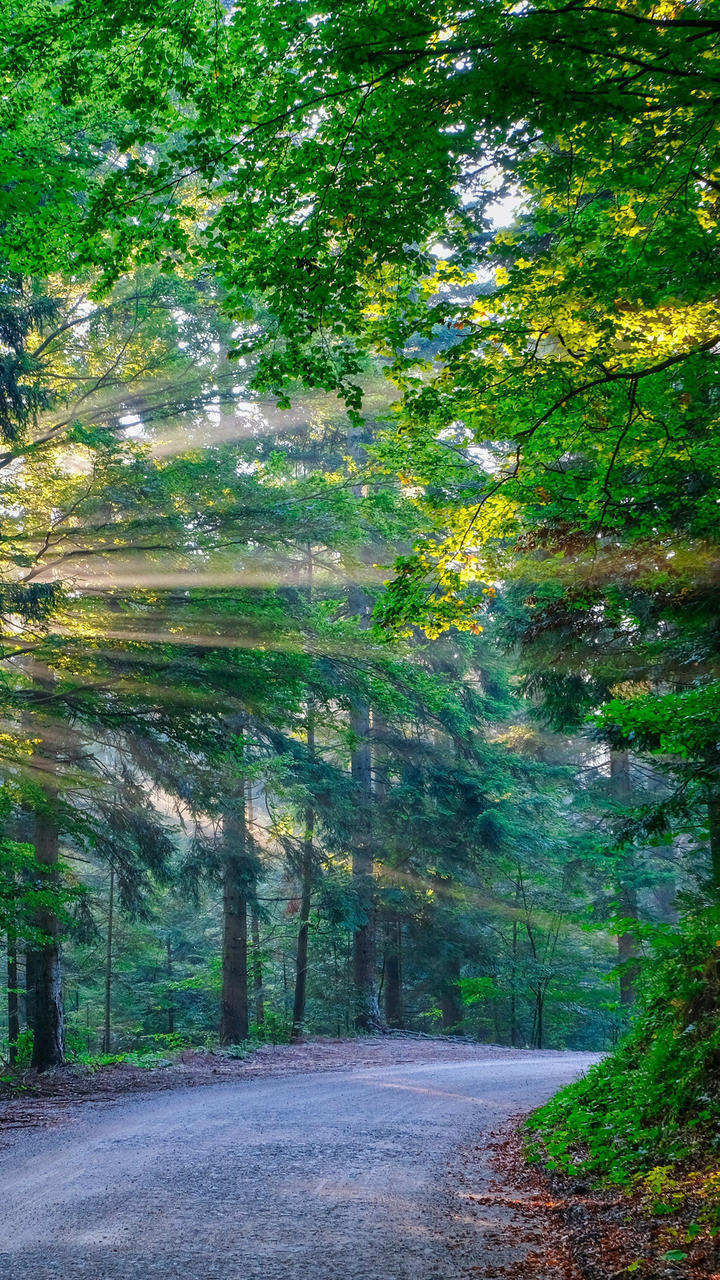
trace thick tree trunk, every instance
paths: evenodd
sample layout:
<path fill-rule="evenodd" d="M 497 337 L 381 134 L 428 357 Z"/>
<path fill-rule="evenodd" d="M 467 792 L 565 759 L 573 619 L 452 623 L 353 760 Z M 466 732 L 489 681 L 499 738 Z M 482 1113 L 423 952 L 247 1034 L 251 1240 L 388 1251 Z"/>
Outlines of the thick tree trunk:
<path fill-rule="evenodd" d="M 401 1028 L 403 1024 L 402 973 L 402 927 L 400 919 L 392 919 L 387 923 L 385 932 L 384 1003 L 386 1024 L 392 1028 Z"/>
<path fill-rule="evenodd" d="M 108 911 L 108 919 L 106 945 L 104 1020 L 103 1052 L 109 1055 L 111 1043 L 111 1007 L 112 985 L 112 960 L 114 909 L 114 868 L 111 864 L 110 873 Z"/>
<path fill-rule="evenodd" d="M 640 954 L 638 936 L 631 926 L 618 935 L 617 942 L 619 963 L 623 966 L 620 973 L 620 1003 L 626 1007 L 634 1004 L 636 997 L 635 983 L 639 967 L 637 962 Z M 617 804 L 628 805 L 631 797 L 630 760 L 628 751 L 619 751 L 610 753 L 611 792 Z M 619 916 L 627 920 L 637 921 L 638 917 L 637 893 L 630 879 L 623 878 L 617 883 Z"/>
<path fill-rule="evenodd" d="M 60 927 L 56 914 L 47 907 L 35 911 L 33 922 L 41 941 L 26 949 L 26 989 L 28 1026 L 33 1032 L 32 1066 L 41 1072 L 63 1064 L 65 1060 L 62 982 L 59 937 Z M 58 887 L 59 833 L 57 806 L 58 783 L 57 776 L 57 750 L 52 727 L 42 736 L 37 735 L 42 719 L 28 719 L 29 734 L 35 741 L 33 761 L 37 781 L 42 789 L 42 798 L 35 811 L 27 809 L 31 825 L 30 839 L 35 848 L 35 860 L 46 886 L 54 889 Z M 32 673 L 33 693 L 42 714 L 42 705 L 52 693 L 55 678 L 51 672 L 38 668 Z"/>
<path fill-rule="evenodd" d="M 220 1040 L 223 1045 L 237 1044 L 247 1039 L 249 1030 L 247 905 L 249 883 L 247 859 L 244 802 L 242 798 L 239 810 L 223 817 L 224 868 L 223 873 L 223 926 Z"/>
<path fill-rule="evenodd" d="M 17 939 L 14 931 L 9 931 L 7 938 L 7 1010 L 8 1024 L 9 1058 L 10 1065 L 14 1066 L 17 1061 L 17 1044 L 20 1032 L 18 988 L 18 970 Z"/>
<path fill-rule="evenodd" d="M 64 1028 L 59 940 L 59 925 L 56 915 L 51 910 L 41 909 L 35 915 L 34 924 L 44 938 L 41 944 L 28 950 L 26 958 L 27 974 L 26 978 L 33 1035 L 32 1066 L 41 1072 L 65 1063 Z M 59 832 L 56 818 L 50 800 L 35 816 L 35 855 L 37 863 L 50 874 L 50 881 L 59 859 Z"/>

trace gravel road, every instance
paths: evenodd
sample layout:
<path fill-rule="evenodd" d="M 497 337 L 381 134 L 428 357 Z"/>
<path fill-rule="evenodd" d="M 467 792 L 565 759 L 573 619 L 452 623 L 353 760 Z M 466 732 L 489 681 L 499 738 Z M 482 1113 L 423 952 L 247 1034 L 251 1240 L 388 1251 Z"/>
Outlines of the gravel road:
<path fill-rule="evenodd" d="M 260 1079 L 183 1089 L 98 1104 L 73 1102 L 54 1130 L 14 1132 L 0 1151 L 0 1275 L 5 1280 L 168 1280 L 179 1275 L 188 1280 L 451 1280 L 469 1275 L 494 1280 L 523 1260 L 499 1244 L 498 1227 L 507 1222 L 507 1209 L 490 1212 L 472 1242 L 473 1259 L 450 1251 L 447 1240 L 463 1216 L 462 1197 L 447 1195 L 454 1152 L 496 1131 L 507 1117 L 541 1102 L 563 1084 L 581 1075 L 595 1058 L 587 1054 L 527 1054 L 481 1060 L 436 1061 Z"/>

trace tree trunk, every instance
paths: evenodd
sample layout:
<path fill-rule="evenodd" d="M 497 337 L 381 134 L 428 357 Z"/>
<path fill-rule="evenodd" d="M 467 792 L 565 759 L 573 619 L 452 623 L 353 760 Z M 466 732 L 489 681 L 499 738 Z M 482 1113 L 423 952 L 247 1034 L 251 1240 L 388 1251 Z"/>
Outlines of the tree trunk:
<path fill-rule="evenodd" d="M 32 1020 L 33 1042 L 32 1066 L 41 1072 L 65 1063 L 64 1028 L 59 941 L 59 923 L 54 911 L 44 908 L 35 912 L 34 925 L 44 938 L 41 944 L 28 950 L 26 955 L 27 973 L 26 980 Z M 35 857 L 38 864 L 49 873 L 48 879 L 52 882 L 59 858 L 59 834 L 57 821 L 51 801 L 46 797 L 46 806 L 35 815 Z"/>
<path fill-rule="evenodd" d="M 313 837 L 314 831 L 314 811 L 310 806 L 305 813 L 305 837 L 303 845 L 303 856 L 301 876 L 300 924 L 297 938 L 296 971 L 291 1039 L 298 1042 L 302 1036 L 306 1005 L 309 929 L 314 863 Z M 308 735 L 309 746 L 311 741 L 311 731 Z"/>
<path fill-rule="evenodd" d="M 291 1034 L 291 1041 L 296 1042 L 302 1039 L 306 1008 L 309 926 L 314 870 L 314 808 L 309 804 L 305 811 L 305 828 L 300 876 L 301 882 L 300 918 L 296 949 L 296 966 Z M 308 759 L 313 762 L 315 755 L 315 733 L 313 698 L 308 697 L 306 722 Z M 308 607 L 312 607 L 313 593 L 313 549 L 311 545 L 307 548 L 306 562 L 307 580 L 306 588 Z"/>
<path fill-rule="evenodd" d="M 620 1003 L 626 1007 L 634 1004 L 636 997 L 635 983 L 639 967 L 638 962 L 640 951 L 637 934 L 631 926 L 618 936 L 617 941 L 619 963 L 623 966 L 620 973 Z M 629 805 L 631 796 L 630 771 L 630 757 L 627 751 L 612 752 L 610 758 L 611 793 L 614 799 L 619 805 Z M 630 879 L 623 877 L 618 883 L 618 907 L 621 918 L 638 921 L 637 893 Z"/>
<path fill-rule="evenodd" d="M 112 956 L 114 913 L 114 868 L 111 864 L 110 871 L 108 916 L 106 952 L 105 979 L 104 1021 L 103 1052 L 109 1055 L 111 1042 L 111 1005 L 112 983 Z"/>
<path fill-rule="evenodd" d="M 314 809 L 310 804 L 305 810 L 305 828 L 301 869 L 301 886 L 300 919 L 296 952 L 296 968 L 291 1038 L 294 1043 L 302 1038 L 306 1007 L 309 931 L 309 922 L 314 874 Z M 309 698 L 307 712 L 307 747 L 309 759 L 313 760 L 315 755 L 315 738 L 314 709 Z M 308 560 L 309 595 L 311 600 L 312 568 L 312 555 L 309 549 Z"/>
<path fill-rule="evenodd" d="M 509 1038 L 511 1047 L 516 1047 L 517 1033 L 517 1002 L 516 985 L 518 942 L 518 921 L 514 920 L 512 928 L 512 958 L 510 1004 L 510 1019 Z M 519 895 L 519 889 L 516 893 L 516 903 Z"/>
<path fill-rule="evenodd" d="M 356 785 L 357 806 L 357 833 L 352 855 L 352 873 L 358 912 L 360 918 L 353 935 L 353 981 L 355 996 L 355 1025 L 358 1030 L 376 1030 L 382 1027 L 375 981 L 376 952 L 375 947 L 374 891 L 370 812 L 372 792 L 370 735 L 370 712 L 368 703 L 355 704 L 351 713 L 351 728 L 356 740 L 351 761 L 352 778 Z"/>
<path fill-rule="evenodd" d="M 543 1022 L 545 993 L 540 989 L 538 989 L 536 999 L 536 1023 L 537 1035 L 536 1046 L 539 1051 L 543 1048 L 544 1028 Z"/>
<path fill-rule="evenodd" d="M 251 905 L 250 910 L 252 953 L 253 998 L 256 1024 L 260 1027 L 264 1022 L 265 1018 L 262 963 L 260 950 L 259 919 L 257 910 L 255 905 Z M 252 839 L 254 823 L 252 782 L 248 782 L 246 793 L 246 826 L 248 834 Z"/>
<path fill-rule="evenodd" d="M 386 926 L 385 945 L 385 970 L 384 993 L 385 1018 L 388 1026 L 394 1028 L 401 1028 L 403 1024 L 402 983 L 402 929 L 401 922 L 398 918 L 389 920 Z"/>
<path fill-rule="evenodd" d="M 617 936 L 617 941 L 619 962 L 623 967 L 620 973 L 620 1001 L 622 1005 L 629 1006 L 635 1003 L 636 997 L 635 981 L 637 977 L 639 949 L 636 934 L 630 929 Z M 637 920 L 638 915 L 637 896 L 634 890 L 628 885 L 624 883 L 620 885 L 619 907 L 622 917 Z"/>
<path fill-rule="evenodd" d="M 710 842 L 711 864 L 711 879 L 715 897 L 720 900 L 720 799 L 713 799 L 708 802 L 708 815 Z"/>
<path fill-rule="evenodd" d="M 17 939 L 14 930 L 9 930 L 7 937 L 7 1008 L 8 1024 L 9 1058 L 10 1065 L 14 1066 L 17 1061 L 17 1044 L 20 1032 L 19 1013 Z"/>
<path fill-rule="evenodd" d="M 255 1020 L 258 1026 L 262 1026 L 265 1018 L 262 960 L 260 950 L 259 920 L 257 911 L 251 908 L 250 914 L 251 922 L 252 953 L 253 961 L 253 992 L 255 1015 Z"/>
<path fill-rule="evenodd" d="M 460 975 L 460 962 L 458 957 L 450 957 L 446 965 L 440 988 L 440 1003 L 443 1029 L 447 1031 L 453 1030 L 457 1031 L 463 1019 L 463 1008 L 461 1003 L 459 983 Z"/>
<path fill-rule="evenodd" d="M 371 829 L 372 771 L 370 740 L 370 710 L 368 702 L 357 701 L 351 710 L 350 725 L 357 742 L 351 760 L 351 774 L 356 785 L 357 807 L 357 834 L 352 857 L 352 874 L 359 918 L 353 937 L 352 973 L 354 993 L 354 1021 L 356 1030 L 383 1030 L 375 979 L 376 955 L 372 835 Z M 350 615 L 358 615 L 360 630 L 370 627 L 371 601 L 360 583 L 350 589 L 348 602 Z M 362 430 L 353 426 L 348 433 L 349 452 L 361 469 L 367 459 Z M 364 563 L 372 563 L 373 547 L 364 547 L 361 557 Z M 362 484 L 353 486 L 354 495 L 359 496 L 364 492 Z"/>
<path fill-rule="evenodd" d="M 249 1028 L 247 919 L 248 875 L 244 805 L 244 797 L 240 797 L 240 810 L 224 815 L 223 822 L 224 864 L 223 873 L 223 929 L 220 1040 L 223 1045 L 239 1044 L 248 1038 Z"/>
<path fill-rule="evenodd" d="M 168 991 L 167 1020 L 168 1022 L 167 1030 L 169 1035 L 173 1035 L 175 1030 L 175 1009 L 173 996 L 169 986 Z M 172 944 L 169 935 L 166 941 L 166 968 L 168 984 L 171 984 L 173 979 L 173 961 Z"/>

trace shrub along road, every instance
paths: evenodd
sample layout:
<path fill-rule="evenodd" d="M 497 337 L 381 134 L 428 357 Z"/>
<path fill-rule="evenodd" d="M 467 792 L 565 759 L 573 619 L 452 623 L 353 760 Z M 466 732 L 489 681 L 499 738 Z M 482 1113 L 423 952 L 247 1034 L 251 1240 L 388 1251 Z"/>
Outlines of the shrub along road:
<path fill-rule="evenodd" d="M 512 1115 L 538 1104 L 563 1084 L 579 1076 L 595 1058 L 590 1054 L 484 1051 L 434 1059 L 429 1045 L 426 1061 L 254 1079 L 103 1102 L 66 1104 L 60 1128 L 14 1131 L 0 1150 L 0 1272 L 6 1280 L 47 1280 L 58 1276 L 96 1280 L 165 1280 L 178 1275 L 217 1280 L 434 1280 L 472 1275 L 494 1280 L 523 1261 L 513 1210 L 500 1195 L 469 1231 L 458 1230 L 464 1221 L 463 1192 L 447 1178 L 455 1154 L 472 1141 L 476 1150 Z M 474 1172 L 473 1192 L 492 1185 L 489 1169 Z"/>

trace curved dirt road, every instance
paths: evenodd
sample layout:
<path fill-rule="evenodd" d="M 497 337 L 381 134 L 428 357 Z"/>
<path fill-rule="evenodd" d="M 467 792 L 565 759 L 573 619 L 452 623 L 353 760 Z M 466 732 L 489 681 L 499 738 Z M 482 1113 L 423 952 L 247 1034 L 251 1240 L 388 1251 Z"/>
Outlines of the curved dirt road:
<path fill-rule="evenodd" d="M 74 1105 L 60 1130 L 16 1133 L 0 1153 L 0 1274 L 4 1280 L 166 1280 L 178 1276 L 190 1280 L 455 1280 L 469 1271 L 446 1244 L 447 1208 L 442 1207 L 446 1171 L 455 1149 L 496 1129 L 507 1116 L 535 1105 L 588 1068 L 592 1054 L 525 1055 L 481 1061 L 438 1062 L 274 1078 L 180 1090 L 107 1104 Z M 489 1215 L 487 1239 L 473 1242 L 474 1276 L 492 1280 L 521 1257 L 491 1242 L 502 1222 Z"/>

